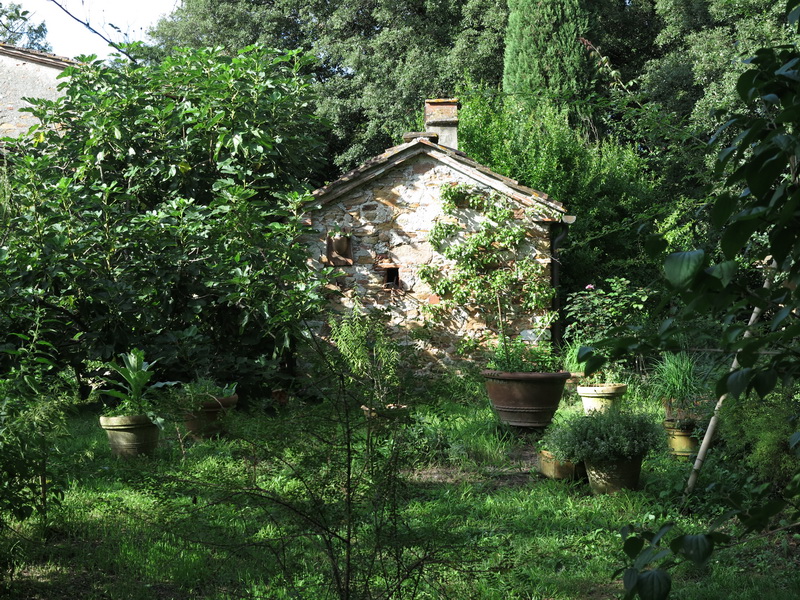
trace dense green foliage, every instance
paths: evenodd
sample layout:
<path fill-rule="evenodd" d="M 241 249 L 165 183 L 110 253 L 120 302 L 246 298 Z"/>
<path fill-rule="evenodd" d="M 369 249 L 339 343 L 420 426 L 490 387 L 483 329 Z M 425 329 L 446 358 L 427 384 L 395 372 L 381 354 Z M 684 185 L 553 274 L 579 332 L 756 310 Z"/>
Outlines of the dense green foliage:
<path fill-rule="evenodd" d="M 548 450 L 561 460 L 567 460 L 575 462 L 588 461 L 595 464 L 601 464 L 642 457 L 664 446 L 665 440 L 664 432 L 653 420 L 649 414 L 612 409 L 605 411 L 593 411 L 588 414 L 555 422 L 548 430 L 543 440 Z"/>
<path fill-rule="evenodd" d="M 674 522 L 676 531 L 700 527 L 728 508 L 727 497 L 735 489 L 744 505 L 757 497 L 756 487 L 715 459 L 709 466 L 723 483 L 700 497 L 691 516 L 681 515 L 673 489 L 686 469 L 658 452 L 645 461 L 641 489 L 612 496 L 590 496 L 585 483 L 549 481 L 534 474 L 529 439 L 499 428 L 478 379 L 468 373 L 451 373 L 416 394 L 403 396 L 411 408 L 407 421 L 400 424 L 367 417 L 358 405 L 372 394 L 369 386 L 350 385 L 343 396 L 336 392 L 338 377 L 317 379 L 331 391 L 313 405 L 293 400 L 275 416 L 236 413 L 228 423 L 229 437 L 181 446 L 167 427 L 167 438 L 151 461 L 114 461 L 92 414 L 72 418 L 62 462 L 71 476 L 61 505 L 52 508 L 46 528 L 36 521 L 13 524 L 25 538 L 6 528 L 0 532 L 8 597 L 55 600 L 93 597 L 230 599 L 249 596 L 275 598 L 415 598 L 528 599 L 532 597 L 584 600 L 599 591 L 611 597 L 623 586 L 608 576 L 620 564 L 619 529 L 628 524 L 640 531 L 661 517 Z M 772 540 L 755 540 L 723 550 L 703 569 L 677 568 L 672 587 L 685 600 L 720 598 L 751 600 L 755 590 L 766 597 L 791 598 L 800 588 L 791 532 L 781 532 Z M 735 523 L 728 530 L 734 542 L 744 542 Z M 679 538 L 674 531 L 663 539 L 668 544 Z"/>
<path fill-rule="evenodd" d="M 588 14 L 581 9 L 579 0 L 556 1 L 552 0 L 510 0 L 509 5 L 509 16 L 505 42 L 505 50 L 503 76 L 503 91 L 507 94 L 513 94 L 525 104 L 535 103 L 537 99 L 547 98 L 562 106 L 579 104 L 592 88 L 592 68 L 589 57 L 579 39 L 588 30 Z"/>
<path fill-rule="evenodd" d="M 737 84 L 737 93 L 751 111 L 733 115 L 718 133 L 717 139 L 734 139 L 718 151 L 717 174 L 724 179 L 724 190 L 709 199 L 706 206 L 709 223 L 716 233 L 695 249 L 671 253 L 664 262 L 664 273 L 673 293 L 684 301 L 678 316 L 685 319 L 707 316 L 721 320 L 723 328 L 718 344 L 737 358 L 737 368 L 721 380 L 718 389 L 719 395 L 729 390 L 735 397 L 753 389 L 763 396 L 773 390 L 779 382 L 791 387 L 800 372 L 796 347 L 800 325 L 797 321 L 800 277 L 798 212 L 797 173 L 797 134 L 794 127 L 800 102 L 797 87 L 798 74 L 796 67 L 800 53 L 796 45 L 760 49 L 750 61 L 751 68 L 741 75 Z M 668 344 L 679 332 L 678 321 L 670 320 L 660 328 L 657 343 Z M 651 239 L 651 250 L 659 253 L 669 244 L 658 237 Z M 763 316 L 763 326 L 751 321 L 754 309 L 756 317 Z"/>
<path fill-rule="evenodd" d="M 582 129 L 569 126 L 568 110 L 543 101 L 534 106 L 522 104 L 512 98 L 504 99 L 494 94 L 490 88 L 480 93 L 463 95 L 459 126 L 463 149 L 476 160 L 530 187 L 547 193 L 550 198 L 563 204 L 578 219 L 570 228 L 569 237 L 561 256 L 564 268 L 564 287 L 571 292 L 621 273 L 631 273 L 630 278 L 637 284 L 647 283 L 653 278 L 645 266 L 656 262 L 647 257 L 641 239 L 632 233 L 653 214 L 662 209 L 657 201 L 658 177 L 646 171 L 646 163 L 633 147 L 610 140 L 593 143 Z"/>
<path fill-rule="evenodd" d="M 187 380 L 211 372 L 222 380 L 260 382 L 286 350 L 304 315 L 315 306 L 317 280 L 309 281 L 302 247 L 295 242 L 303 230 L 299 218 L 304 180 L 314 165 L 320 145 L 318 123 L 310 113 L 308 80 L 299 74 L 307 60 L 297 53 L 283 53 L 254 47 L 234 56 L 214 51 L 184 51 L 154 66 L 124 65 L 114 69 L 98 62 L 67 70 L 63 96 L 55 101 L 38 101 L 32 110 L 43 125 L 19 141 L 9 142 L 8 186 L 1 207 L 7 226 L 0 235 L 0 307 L 5 348 L 17 345 L 10 333 L 26 331 L 27 314 L 36 309 L 45 310 L 53 334 L 48 338 L 61 365 L 70 365 L 81 378 L 95 361 L 105 361 L 136 346 L 154 360 L 165 379 Z"/>
<path fill-rule="evenodd" d="M 759 480 L 770 481 L 780 485 L 786 485 L 800 470 L 800 457 L 790 449 L 791 436 L 798 430 L 797 417 L 800 413 L 800 398 L 784 390 L 769 395 L 761 401 L 731 399 L 723 408 L 720 434 L 724 444 L 723 450 L 729 460 L 742 460 Z"/>
<path fill-rule="evenodd" d="M 419 268 L 419 275 L 444 301 L 430 309 L 433 315 L 447 317 L 454 308 L 467 307 L 477 312 L 489 326 L 502 333 L 508 322 L 523 314 L 541 314 L 549 308 L 552 291 L 549 282 L 543 276 L 544 269 L 539 262 L 529 234 L 531 224 L 516 218 L 513 205 L 498 194 L 486 192 L 464 184 L 453 184 L 442 189 L 444 216 L 433 224 L 430 234 L 431 245 L 445 258 L 454 261 L 454 266 L 446 271 L 428 264 Z"/>
<path fill-rule="evenodd" d="M 565 312 L 569 320 L 567 328 L 567 337 L 570 341 L 590 344 L 610 336 L 617 328 L 627 326 L 641 330 L 648 327 L 648 314 L 647 305 L 652 302 L 652 292 L 646 289 L 632 286 L 629 280 L 619 277 L 612 277 L 596 285 L 590 284 L 581 290 L 568 295 Z"/>
<path fill-rule="evenodd" d="M 170 51 L 173 46 L 195 46 L 220 45 L 231 51 L 257 41 L 273 47 L 308 49 L 319 59 L 316 68 L 317 113 L 332 123 L 329 154 L 340 167 L 351 166 L 395 144 L 403 132 L 418 129 L 415 125 L 425 98 L 451 96 L 457 83 L 467 78 L 498 83 L 502 72 L 503 41 L 506 19 L 505 3 L 494 0 L 418 1 L 414 0 L 366 2 L 362 0 L 335 2 L 281 0 L 265 3 L 248 0 L 230 0 L 222 3 L 205 0 L 189 0 L 155 27 L 152 35 L 162 50 Z"/>
<path fill-rule="evenodd" d="M 40 51 L 47 52 L 51 51 L 51 45 L 46 41 L 47 29 L 46 24 L 42 22 L 37 24 L 30 21 L 30 12 L 22 9 L 20 5 L 12 3 L 0 3 L 0 42 Z"/>

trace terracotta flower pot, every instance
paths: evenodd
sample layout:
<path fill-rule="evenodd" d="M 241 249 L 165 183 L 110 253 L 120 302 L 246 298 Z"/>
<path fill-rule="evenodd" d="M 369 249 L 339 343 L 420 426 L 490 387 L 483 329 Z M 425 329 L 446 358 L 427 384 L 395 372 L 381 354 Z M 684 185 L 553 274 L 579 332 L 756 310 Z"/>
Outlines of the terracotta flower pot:
<path fill-rule="evenodd" d="M 590 487 L 594 494 L 607 494 L 616 493 L 623 489 L 634 489 L 638 487 L 641 470 L 642 456 L 631 459 L 621 460 L 613 462 L 594 463 L 589 460 L 585 461 Z"/>
<path fill-rule="evenodd" d="M 582 400 L 584 413 L 588 414 L 593 411 L 600 411 L 605 412 L 615 404 L 626 392 L 628 387 L 627 384 L 606 384 L 595 386 L 577 386 L 577 392 Z"/>
<path fill-rule="evenodd" d="M 511 426 L 527 428 L 543 428 L 550 424 L 560 402 L 566 382 L 570 376 L 569 372 L 547 373 L 527 373 L 484 370 L 482 374 L 485 378 L 486 389 L 493 406 L 500 420 Z"/>
<path fill-rule="evenodd" d="M 133 457 L 141 455 L 152 455 L 158 445 L 160 430 L 147 415 L 135 415 L 131 416 L 100 417 L 100 425 L 106 431 L 112 453 L 120 457 Z"/>
<path fill-rule="evenodd" d="M 217 437 L 223 433 L 223 428 L 220 418 L 230 410 L 235 407 L 238 401 L 238 394 L 220 398 L 215 398 L 202 402 L 200 409 L 186 414 L 184 419 L 184 423 L 190 435 L 196 439 L 203 438 Z"/>
<path fill-rule="evenodd" d="M 553 479 L 565 479 L 570 480 L 585 479 L 587 475 L 584 463 L 575 463 L 568 461 L 559 461 L 551 452 L 541 449 L 538 453 L 538 472 L 547 477 Z"/>

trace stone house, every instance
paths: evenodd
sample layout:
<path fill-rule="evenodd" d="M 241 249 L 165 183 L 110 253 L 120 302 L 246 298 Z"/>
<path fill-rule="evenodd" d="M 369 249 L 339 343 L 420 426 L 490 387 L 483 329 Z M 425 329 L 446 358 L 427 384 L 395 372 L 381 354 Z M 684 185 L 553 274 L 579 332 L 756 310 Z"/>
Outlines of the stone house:
<path fill-rule="evenodd" d="M 567 216 L 565 208 L 541 192 L 528 188 L 481 165 L 458 150 L 457 100 L 426 100 L 425 115 L 426 132 L 404 134 L 404 143 L 389 149 L 313 193 L 318 204 L 308 217 L 316 236 L 309 241 L 313 267 L 332 266 L 338 271 L 337 285 L 331 298 L 335 309 L 342 310 L 358 302 L 365 307 L 384 309 L 390 324 L 406 343 L 415 344 L 431 364 L 453 360 L 460 343 L 467 338 L 481 342 L 492 336 L 482 315 L 467 307 L 454 308 L 445 323 L 432 327 L 429 308 L 443 301 L 420 276 L 420 269 L 429 266 L 444 270 L 452 268 L 454 262 L 442 256 L 431 243 L 430 234 L 435 223 L 445 217 L 441 192 L 445 187 L 460 184 L 507 199 L 516 209 L 514 215 L 527 224 L 532 255 L 544 266 L 543 275 L 555 286 L 558 281 L 557 246 L 574 217 Z M 528 315 L 515 332 L 525 334 L 540 315 Z"/>
<path fill-rule="evenodd" d="M 0 43 L 0 137 L 17 137 L 39 121 L 29 113 L 19 111 L 22 108 L 31 106 L 23 99 L 27 97 L 53 100 L 61 94 L 57 88 L 60 82 L 58 78 L 67 66 L 79 64 L 74 61 L 59 56 Z"/>

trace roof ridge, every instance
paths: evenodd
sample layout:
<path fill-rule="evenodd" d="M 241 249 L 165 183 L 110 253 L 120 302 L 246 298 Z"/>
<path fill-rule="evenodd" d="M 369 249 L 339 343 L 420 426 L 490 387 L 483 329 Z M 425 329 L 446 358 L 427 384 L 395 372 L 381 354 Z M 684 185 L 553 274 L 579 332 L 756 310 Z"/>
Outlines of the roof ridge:
<path fill-rule="evenodd" d="M 552 199 L 545 193 L 520 184 L 516 181 L 493 171 L 462 152 L 421 137 L 387 149 L 382 153 L 371 158 L 332 181 L 312 192 L 313 196 L 324 203 L 332 201 L 356 187 L 411 157 L 423 152 L 439 161 L 451 165 L 460 164 L 461 168 L 468 169 L 478 176 L 473 178 L 497 189 L 503 188 L 507 194 L 526 204 L 534 202 L 560 213 L 566 213 L 565 207 L 559 202 Z"/>

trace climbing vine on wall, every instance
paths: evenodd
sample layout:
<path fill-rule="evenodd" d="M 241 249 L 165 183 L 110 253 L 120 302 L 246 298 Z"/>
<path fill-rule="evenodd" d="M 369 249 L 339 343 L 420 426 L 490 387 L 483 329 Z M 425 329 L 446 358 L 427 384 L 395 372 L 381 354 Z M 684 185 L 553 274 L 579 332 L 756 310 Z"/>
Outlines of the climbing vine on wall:
<path fill-rule="evenodd" d="M 445 215 L 434 224 L 429 236 L 432 247 L 445 258 L 454 261 L 454 266 L 444 270 L 440 266 L 426 265 L 418 271 L 420 277 L 443 301 L 431 308 L 434 316 L 442 314 L 457 306 L 477 309 L 488 323 L 501 328 L 504 321 L 520 313 L 544 313 L 550 305 L 552 290 L 545 266 L 537 260 L 529 227 L 524 220 L 520 219 L 508 199 L 494 192 L 488 193 L 465 184 L 453 184 L 442 188 L 442 201 Z"/>

